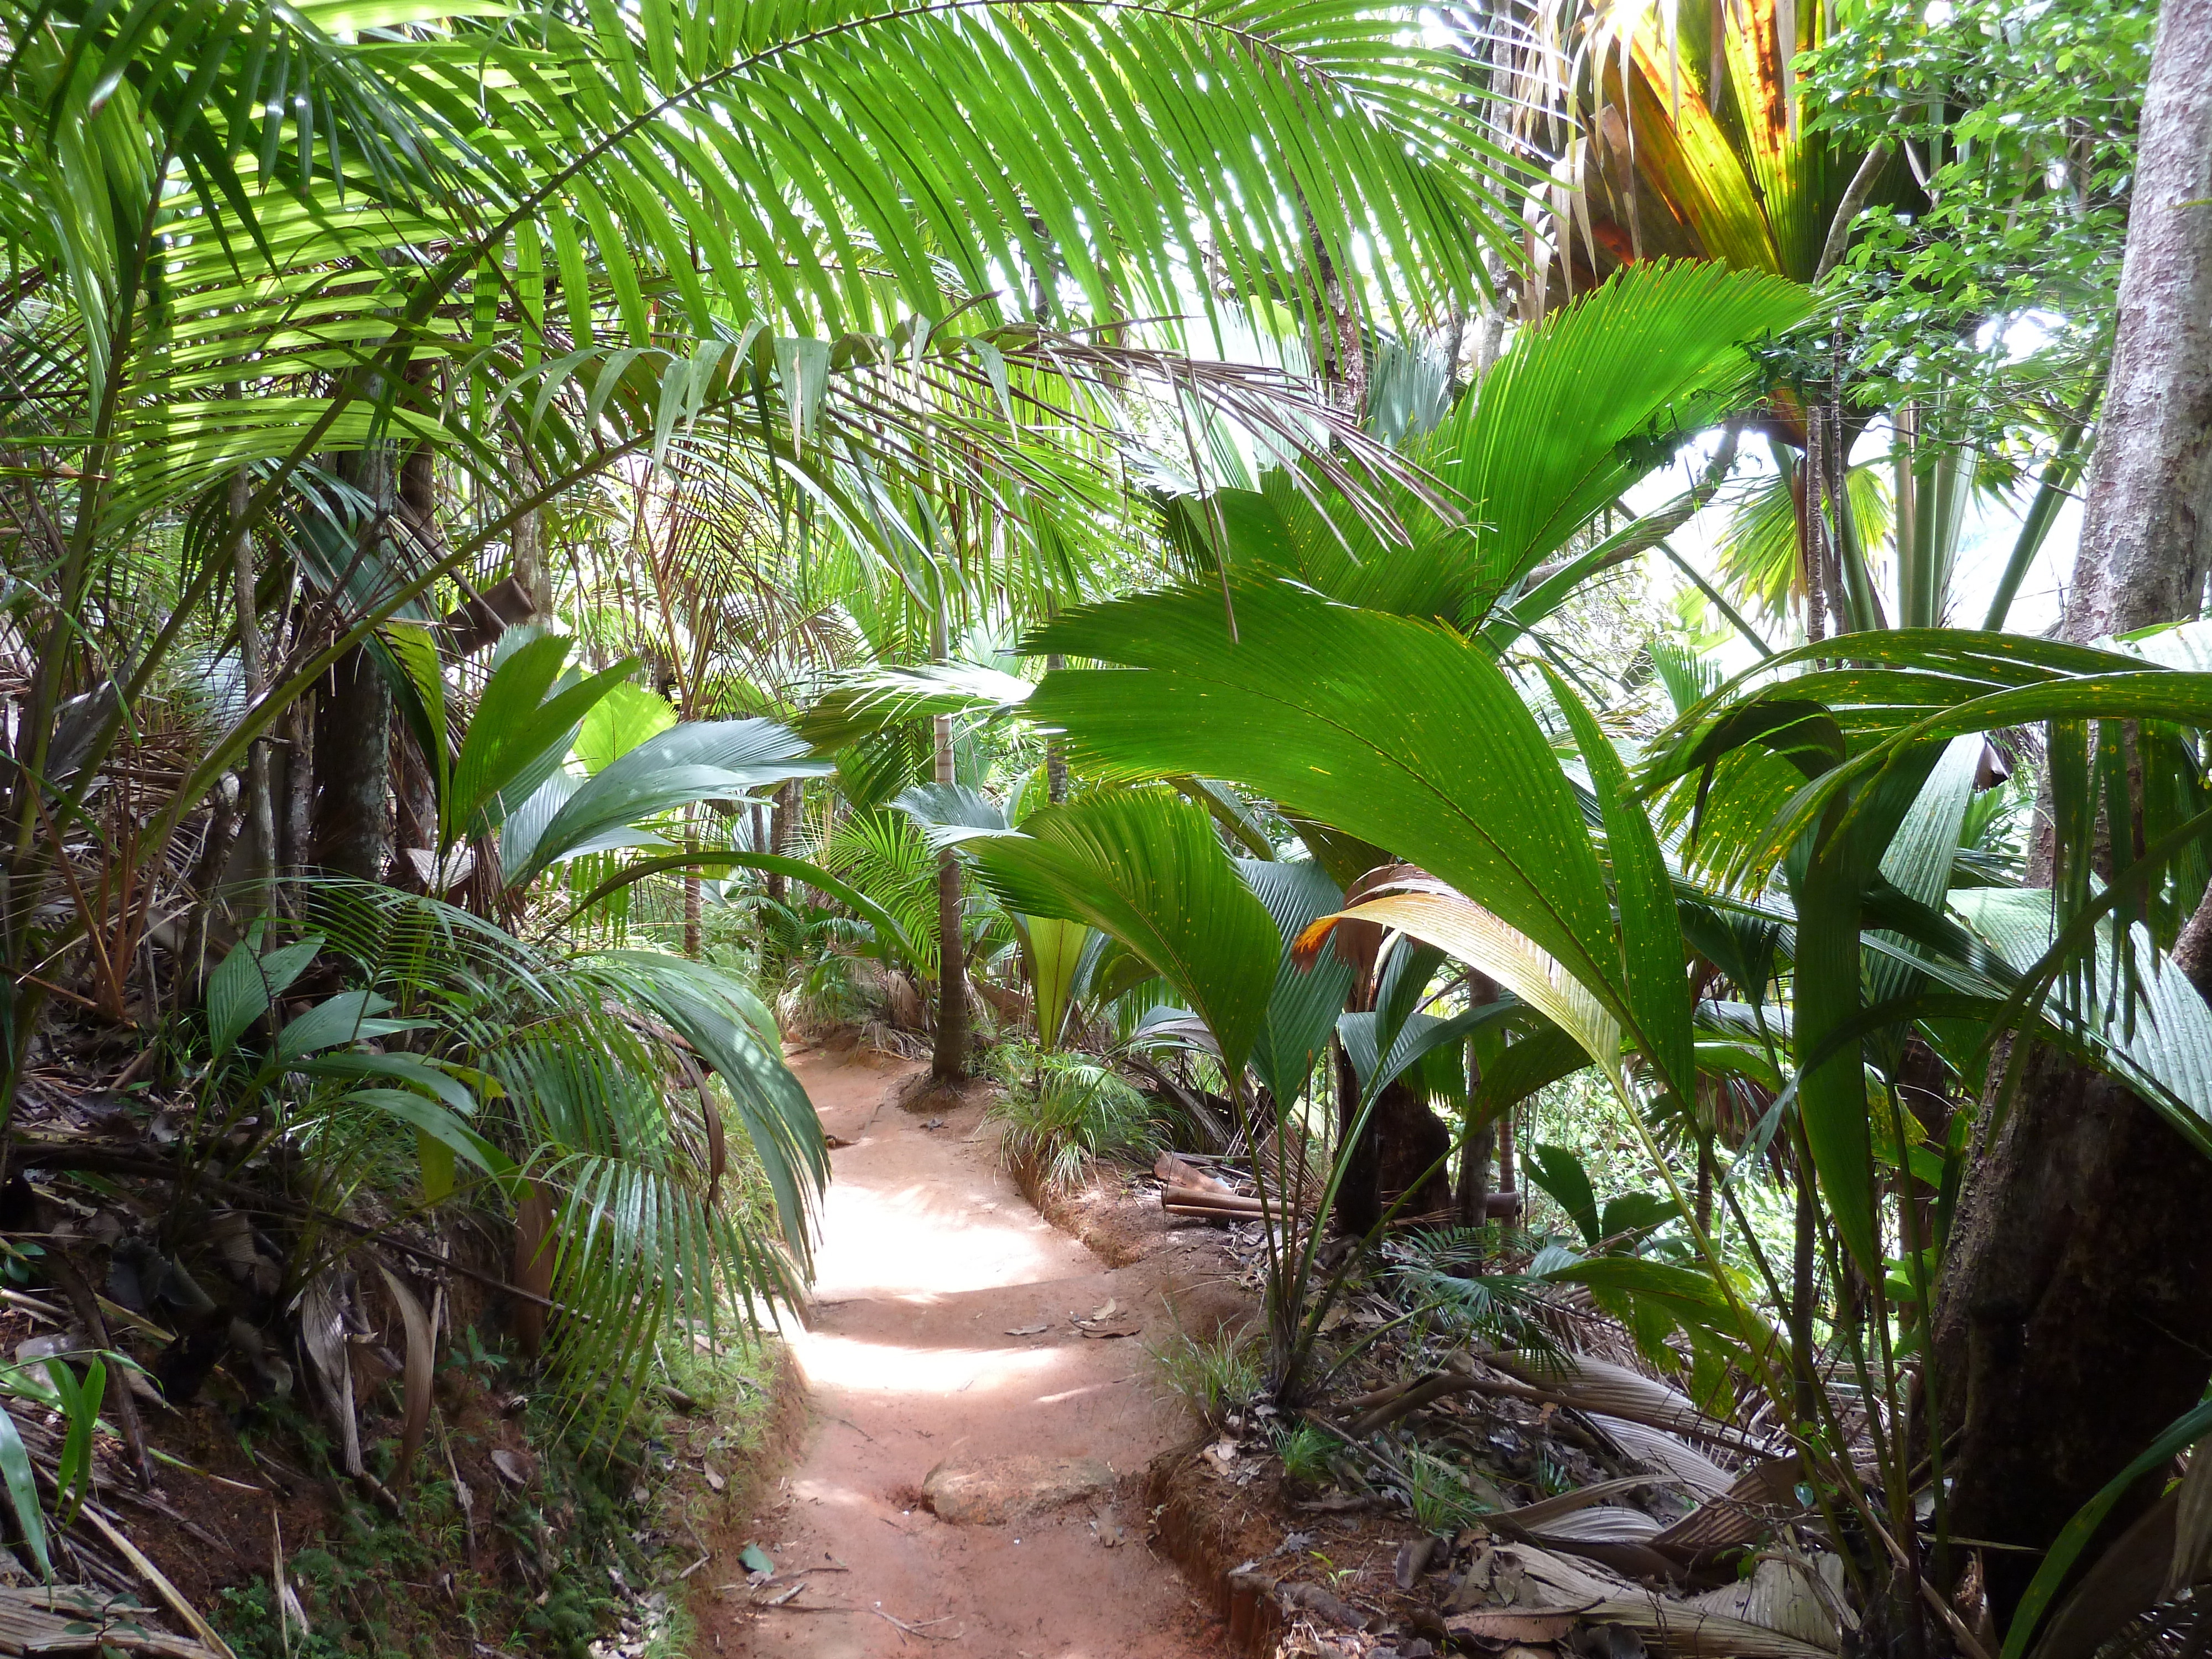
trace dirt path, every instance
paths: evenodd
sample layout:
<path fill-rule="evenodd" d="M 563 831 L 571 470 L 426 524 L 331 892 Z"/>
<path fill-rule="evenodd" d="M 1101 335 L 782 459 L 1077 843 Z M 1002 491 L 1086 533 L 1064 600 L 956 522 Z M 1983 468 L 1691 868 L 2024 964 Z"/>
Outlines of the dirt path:
<path fill-rule="evenodd" d="M 1146 1545 L 1137 1482 L 1149 1458 L 1192 1431 L 1180 1407 L 1160 1395 L 1149 1352 L 1174 1326 L 1160 1295 L 1176 1250 L 1115 1270 L 1042 1218 L 996 1165 L 978 1104 L 950 1112 L 935 1129 L 890 1103 L 897 1083 L 915 1069 L 804 1054 L 793 1061 L 830 1134 L 853 1144 L 835 1152 L 811 1329 L 793 1334 L 793 1346 L 811 1393 L 812 1423 L 804 1456 L 753 1532 L 776 1562 L 779 1589 L 811 1567 L 806 1587 L 783 1607 L 755 1612 L 743 1590 L 702 1598 L 702 1649 L 779 1659 L 841 1659 L 942 1649 L 983 1659 L 1189 1659 L 1220 1650 L 1181 1580 Z M 922 1506 L 920 1487 L 933 1468 L 1020 1455 L 1099 1458 L 1124 1478 L 1117 1493 L 1009 1526 L 951 1526 Z M 1142 1331 L 1117 1340 L 1085 1338 L 1071 1321 L 1113 1302 L 1110 1328 Z"/>

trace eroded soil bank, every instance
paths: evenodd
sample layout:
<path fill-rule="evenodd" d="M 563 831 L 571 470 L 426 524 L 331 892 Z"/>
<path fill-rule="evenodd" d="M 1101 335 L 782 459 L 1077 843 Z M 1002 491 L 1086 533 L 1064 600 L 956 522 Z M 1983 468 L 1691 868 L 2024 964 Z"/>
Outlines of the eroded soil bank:
<path fill-rule="evenodd" d="M 1116 1268 L 1042 1218 L 997 1165 L 979 1099 L 926 1115 L 902 1111 L 895 1099 L 914 1066 L 805 1053 L 793 1064 L 836 1141 L 811 1328 L 793 1333 L 794 1355 L 811 1392 L 813 1423 L 802 1458 L 750 1518 L 749 1538 L 728 1537 L 696 1601 L 702 1650 L 757 1655 L 761 1659 L 847 1659 L 944 1647 L 987 1659 L 1187 1659 L 1221 1651 L 1224 1632 L 1147 1540 L 1143 1481 L 1149 1460 L 1195 1432 L 1181 1403 L 1163 1395 L 1149 1350 L 1237 1300 L 1215 1284 L 1224 1267 L 1217 1243 L 1202 1230 L 1178 1230 L 1114 1253 L 1139 1258 Z M 952 1525 L 929 1511 L 921 1488 L 939 1464 L 968 1470 L 1014 1457 L 1097 1460 L 1115 1477 L 1107 1491 L 1006 1525 Z M 733 1581 L 738 1545 L 755 1541 L 774 1559 L 775 1580 L 759 1589 Z"/>

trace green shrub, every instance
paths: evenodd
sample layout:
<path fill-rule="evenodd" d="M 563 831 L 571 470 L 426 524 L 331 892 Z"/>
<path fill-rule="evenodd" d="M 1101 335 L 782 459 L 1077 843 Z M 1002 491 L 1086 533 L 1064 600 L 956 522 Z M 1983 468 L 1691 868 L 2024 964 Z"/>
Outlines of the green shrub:
<path fill-rule="evenodd" d="M 1008 1044 L 994 1052 L 993 1070 L 1004 1089 L 987 1115 L 1001 1129 L 1000 1158 L 1007 1167 L 1045 1188 L 1065 1190 L 1081 1182 L 1093 1159 L 1119 1154 L 1144 1155 L 1158 1143 L 1147 1099 L 1105 1063 L 1082 1054 L 1041 1052 L 1030 1046 Z"/>
<path fill-rule="evenodd" d="M 1304 1423 L 1278 1431 L 1276 1438 L 1276 1452 L 1283 1465 L 1286 1478 L 1311 1486 L 1324 1486 L 1330 1481 L 1332 1472 L 1328 1461 L 1340 1443 L 1336 1437 L 1314 1424 Z"/>
<path fill-rule="evenodd" d="M 1152 1352 L 1164 1384 L 1170 1391 L 1180 1396 L 1209 1429 L 1219 1429 L 1231 1416 L 1244 1413 L 1267 1391 L 1255 1340 L 1224 1334 L 1203 1340 L 1179 1329 L 1167 1345 Z"/>
<path fill-rule="evenodd" d="M 1418 1449 L 1410 1449 L 1407 1457 L 1405 1493 L 1418 1525 L 1431 1533 L 1451 1534 L 1489 1512 L 1489 1507 L 1477 1496 L 1462 1473 L 1448 1462 Z"/>

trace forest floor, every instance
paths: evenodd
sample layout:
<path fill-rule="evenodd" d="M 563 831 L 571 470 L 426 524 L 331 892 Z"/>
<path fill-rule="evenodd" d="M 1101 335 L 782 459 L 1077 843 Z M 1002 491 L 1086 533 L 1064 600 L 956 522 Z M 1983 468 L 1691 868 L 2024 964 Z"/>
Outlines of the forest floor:
<path fill-rule="evenodd" d="M 841 1659 L 926 1651 L 933 1644 L 982 1659 L 1182 1659 L 1221 1650 L 1219 1629 L 1149 1541 L 1143 1495 L 1146 1463 L 1198 1432 L 1183 1403 L 1163 1389 L 1153 1355 L 1198 1311 L 1223 1304 L 1218 1243 L 1206 1231 L 1175 1229 L 1098 1254 L 1045 1220 L 999 1165 L 980 1088 L 911 1113 L 898 1103 L 918 1066 L 858 1055 L 802 1051 L 792 1057 L 836 1148 L 809 1328 L 792 1332 L 792 1348 L 811 1396 L 811 1422 L 797 1462 L 716 1545 L 717 1570 L 695 1595 L 699 1653 L 736 1653 L 763 1659 Z M 939 1466 L 1008 1480 L 999 1459 L 1096 1460 L 1114 1477 L 1104 1490 L 1003 1524 L 952 1524 L 931 1510 L 921 1487 Z M 720 1568 L 750 1542 L 775 1564 L 765 1582 L 732 1583 Z M 1070 1471 L 1012 1471 L 1016 1493 Z"/>

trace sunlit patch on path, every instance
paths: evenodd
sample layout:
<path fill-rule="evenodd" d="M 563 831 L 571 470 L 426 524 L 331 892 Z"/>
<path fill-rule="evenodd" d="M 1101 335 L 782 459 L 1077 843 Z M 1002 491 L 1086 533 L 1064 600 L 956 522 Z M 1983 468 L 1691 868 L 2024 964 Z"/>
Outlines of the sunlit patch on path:
<path fill-rule="evenodd" d="M 1126 1475 L 1190 1432 L 1180 1407 L 1158 1394 L 1147 1348 L 1174 1328 L 1147 1267 L 1108 1270 L 1084 1247 L 1043 1221 L 997 1168 L 975 1104 L 950 1114 L 934 1130 L 887 1103 L 904 1069 L 805 1054 L 793 1060 L 830 1133 L 852 1144 L 836 1151 L 809 1328 L 789 1334 L 814 1410 L 805 1453 L 751 1528 L 778 1575 L 766 1594 L 738 1585 L 702 1598 L 702 1650 L 835 1659 L 927 1650 L 1010 1659 L 1189 1659 L 1210 1650 L 1202 1620 L 1175 1573 L 1143 1546 L 1142 1516 L 1132 1500 L 1086 1499 L 1007 1525 L 950 1526 L 923 1505 L 921 1486 L 939 1463 L 981 1467 L 1005 1458 L 1097 1459 Z M 1091 1340 L 1073 1323 L 1113 1302 L 1142 1333 L 1127 1340 Z M 774 1608 L 757 1605 L 802 1581 L 805 1587 Z"/>

